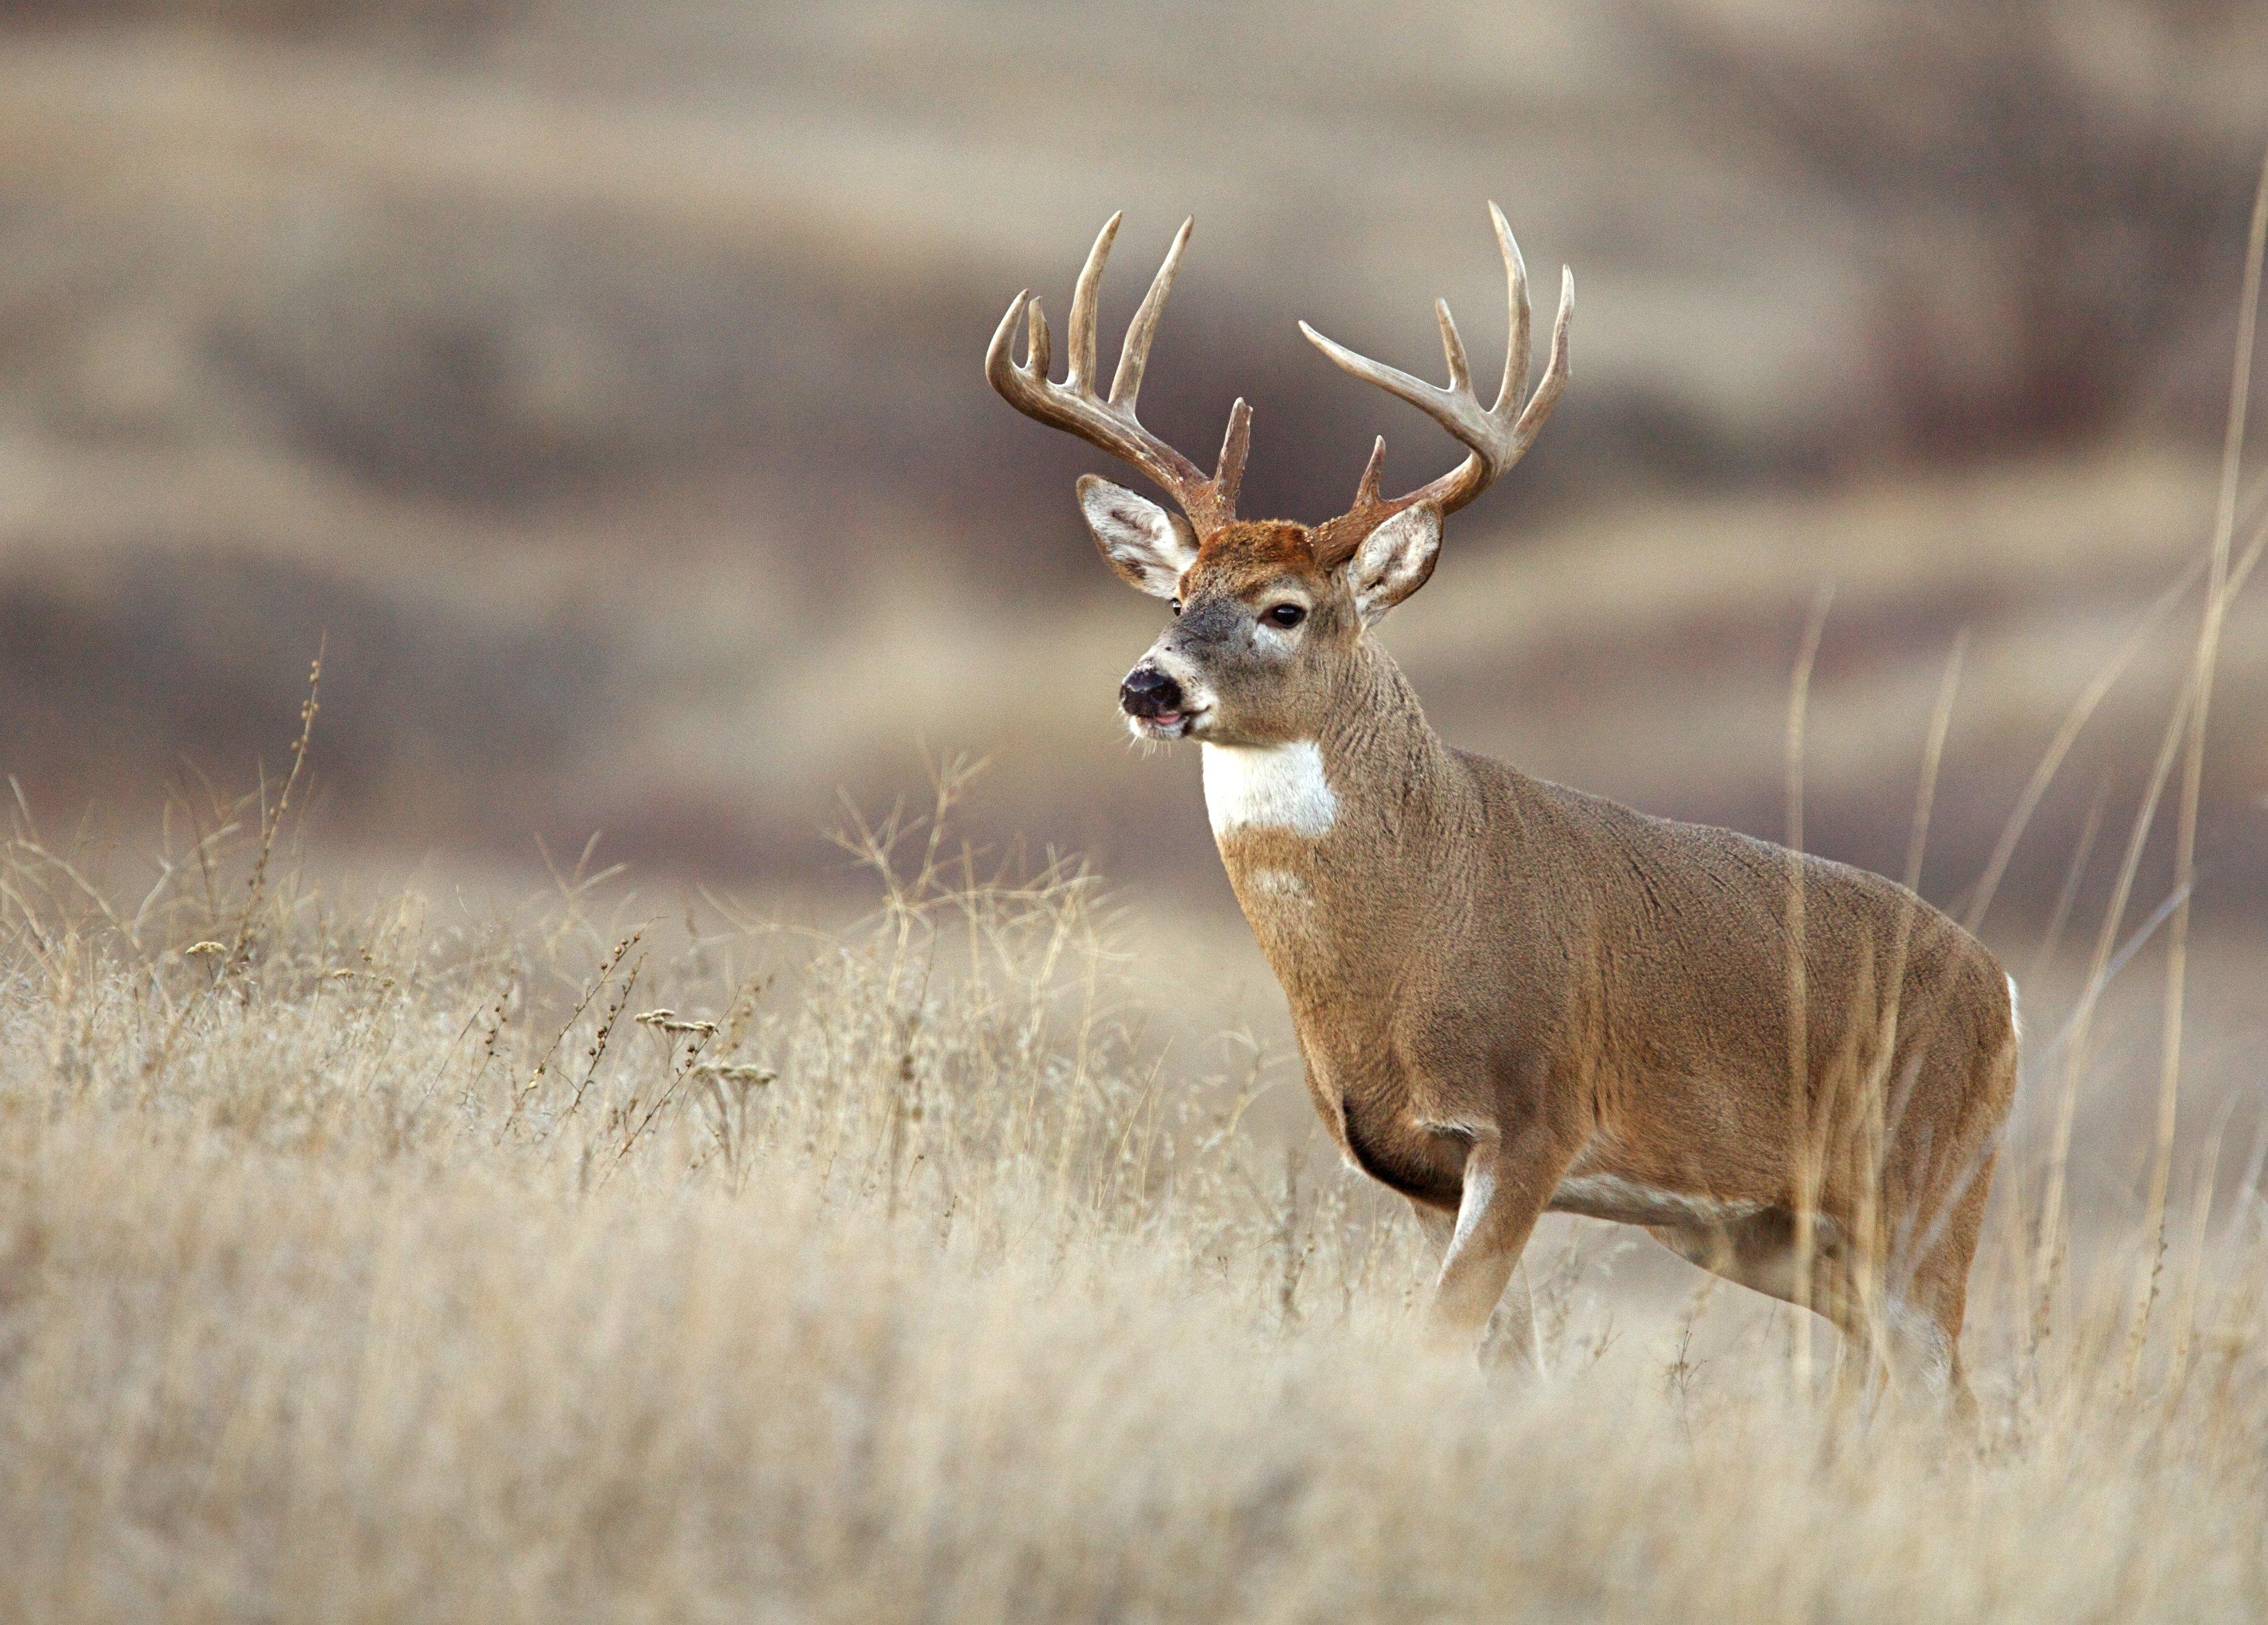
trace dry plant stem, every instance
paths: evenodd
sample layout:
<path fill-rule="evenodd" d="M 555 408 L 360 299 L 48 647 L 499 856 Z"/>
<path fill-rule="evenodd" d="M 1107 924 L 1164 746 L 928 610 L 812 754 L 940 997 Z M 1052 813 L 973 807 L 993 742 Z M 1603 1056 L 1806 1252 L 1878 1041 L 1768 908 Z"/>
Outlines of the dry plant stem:
<path fill-rule="evenodd" d="M 194 994 L 173 1013 L 160 1043 L 144 1058 L 144 1076 L 155 1077 L 167 1064 L 183 1027 L 220 982 L 243 966 L 250 953 L 256 915 L 266 891 L 267 877 L 277 833 L 304 767 L 311 743 L 313 723 L 317 713 L 325 639 L 319 639 L 318 652 L 311 663 L 308 690 L 301 709 L 301 727 L 292 746 L 291 768 L 275 807 L 262 811 L 259 846 L 235 937 L 211 978 L 199 985 Z M 200 841 L 198 852 L 201 867 L 206 864 L 206 844 Z M 249 999 L 249 983 L 239 988 L 239 998 Z M 211 888 L 211 871 L 207 865 L 204 870 L 209 894 Z"/>
<path fill-rule="evenodd" d="M 586 1069 L 562 1115 L 571 1118 L 578 1110 L 608 1052 L 614 1033 L 649 957 L 642 954 L 637 960 L 632 962 L 614 999 L 602 1012 L 600 1025 L 585 1053 Z M 635 1109 L 636 1100 L 634 1096 L 630 1107 Z"/>
<path fill-rule="evenodd" d="M 290 768 L 275 805 L 262 820 L 259 849 L 247 885 L 247 897 L 234 941 L 220 971 L 231 974 L 240 969 L 249 951 L 255 916 L 265 889 L 276 838 L 290 806 L 291 796 L 303 771 L 312 738 L 312 728 L 318 709 L 324 644 L 319 639 L 319 650 L 311 665 L 307 693 L 301 710 L 301 729 L 292 746 Z"/>
<path fill-rule="evenodd" d="M 2233 1091 L 2224 1102 L 2198 1154 L 2195 1168 L 2189 1255 L 2174 1313 L 2171 1344 L 2169 1348 L 2163 1388 L 2169 1403 L 2177 1394 L 2186 1376 L 2195 1342 L 2197 1309 L 2203 1281 L 2210 1211 L 2221 1152 L 2228 1124 L 2242 1096 Z"/>
<path fill-rule="evenodd" d="M 2050 1151 L 2038 1242 L 2039 1281 L 2035 1341 L 2046 1337 L 2055 1287 L 2064 1257 L 2064 1209 L 2079 1087 L 2085 1070 L 2095 1011 L 2108 983 L 2121 926 L 2162 791 L 2176 759 L 2194 690 L 2186 684 L 2166 729 L 2130 832 L 2124 857 L 2100 926 L 2089 972 L 2066 1034 L 2064 1064 Z"/>
<path fill-rule="evenodd" d="M 1787 924 L 1789 938 L 1787 1002 L 1791 1140 L 1797 1151 L 1795 1217 L 1793 1379 L 1800 1393 L 1810 1393 L 1814 1366 L 1811 1305 L 1815 1262 L 1814 1217 L 1822 1172 L 1811 1152 L 1803 875 L 1796 857 L 1803 849 L 1805 722 L 1810 681 L 1833 594 L 1829 585 L 1816 595 L 1793 675 L 1786 726 L 1786 845 L 1790 854 Z"/>
<path fill-rule="evenodd" d="M 595 829 L 586 839 L 571 871 L 563 874 L 540 834 L 533 841 L 563 902 L 566 904 L 553 928 L 552 941 L 556 945 L 585 924 L 583 901 L 592 891 L 626 871 L 626 864 L 614 864 L 593 872 L 589 866 L 601 836 Z"/>
<path fill-rule="evenodd" d="M 2120 930 L 2159 803 L 2183 739 L 2200 673 L 2193 666 L 2164 731 L 2132 827 L 2113 890 L 2100 926 L 2088 977 L 2061 1040 L 2065 1052 L 2036 1245 L 2037 1283 L 2033 1332 L 2035 1346 L 2047 1335 L 2055 1288 L 2062 1263 L 2064 1211 L 2078 1089 L 2084 1070 L 2095 1011 L 2112 974 Z M 2220 596 L 2233 602 L 2268 548 L 2268 522 L 2256 531 Z M 2177 892 L 2167 903 L 2169 912 L 2178 907 L 2186 893 Z"/>
<path fill-rule="evenodd" d="M 715 1035 L 714 1023 L 687 1024 L 688 1026 L 706 1027 L 706 1032 L 696 1032 L 681 1063 L 675 1065 L 666 1087 L 659 1092 L 623 1138 L 608 1171 L 609 1177 L 630 1152 L 664 1108 L 677 1099 L 686 1081 L 692 1076 L 710 1039 Z M 611 1034 L 615 1021 L 609 1020 L 601 1037 Z M 626 983 L 623 998 L 627 1002 L 630 983 Z M 636 981 L 636 967 L 630 982 Z"/>
<path fill-rule="evenodd" d="M 2242 451 L 2247 426 L 2264 254 L 2268 247 L 2268 159 L 2264 159 L 2251 214 L 2206 601 L 2195 657 L 2194 693 L 2184 760 L 2173 883 L 2179 899 L 2169 933 L 2156 1132 L 2146 1211 L 2149 1248 L 2137 1281 L 2127 1372 L 2130 1386 L 2136 1374 L 2162 1264 L 2165 1223 L 2179 1092 L 2188 958 L 2189 923 L 2208 714 L 2226 611 Z"/>
<path fill-rule="evenodd" d="M 8 844 L 17 851 L 30 856 L 70 883 L 126 943 L 141 952 L 135 929 L 118 915 L 108 899 L 70 857 L 50 850 L 39 838 L 20 786 L 11 778 L 22 827 Z"/>
<path fill-rule="evenodd" d="M 625 958 L 644 936 L 643 927 L 616 942 L 535 1063 L 526 1079 L 514 1092 L 512 1102 L 499 1131 L 507 1133 L 518 1119 L 523 1104 L 541 1085 L 556 1053 L 577 1022 L 610 982 Z M 577 906 L 577 896 L 571 893 L 565 899 L 571 909 Z"/>
<path fill-rule="evenodd" d="M 2080 734 L 2156 627 L 2205 573 L 2207 561 L 2201 557 L 2193 562 L 2138 619 L 2114 658 L 2095 674 L 2071 707 L 2021 794 L 1988 860 L 1962 923 L 1973 932 L 1980 928 L 2026 828 Z"/>
<path fill-rule="evenodd" d="M 2035 982 L 2054 962 L 2102 824 L 2109 789 L 2106 782 L 2090 800 L 2047 923 L 2027 971 L 2026 982 Z"/>

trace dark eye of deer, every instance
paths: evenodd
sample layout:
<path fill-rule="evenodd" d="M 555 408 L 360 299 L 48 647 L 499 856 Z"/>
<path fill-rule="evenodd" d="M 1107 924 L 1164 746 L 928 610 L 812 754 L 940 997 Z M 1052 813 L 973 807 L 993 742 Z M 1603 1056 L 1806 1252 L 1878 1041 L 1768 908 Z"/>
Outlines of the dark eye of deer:
<path fill-rule="evenodd" d="M 1277 628 L 1289 629 L 1296 627 L 1304 620 L 1307 612 L 1301 606 L 1286 603 L 1272 607 L 1265 612 L 1265 619 Z"/>
<path fill-rule="evenodd" d="M 1182 601 L 1176 596 L 1170 600 L 1170 608 L 1173 614 L 1178 617 L 1182 613 Z"/>

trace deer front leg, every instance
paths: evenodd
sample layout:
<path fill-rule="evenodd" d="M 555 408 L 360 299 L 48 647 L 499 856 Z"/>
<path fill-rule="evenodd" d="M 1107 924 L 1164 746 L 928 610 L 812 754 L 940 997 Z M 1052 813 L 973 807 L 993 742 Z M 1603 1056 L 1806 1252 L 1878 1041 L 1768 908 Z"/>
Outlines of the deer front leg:
<path fill-rule="evenodd" d="M 1524 1372 L 1541 1372 L 1543 1362 L 1524 1259 L 1514 1269 L 1502 1299 L 1485 1332 L 1479 1355 L 1483 1365 L 1505 1365 Z M 1455 1215 L 1414 1198 L 1410 1202 L 1438 1265 L 1446 1256 L 1456 1227 Z"/>
<path fill-rule="evenodd" d="M 1440 1270 L 1428 1319 L 1427 1341 L 1447 1351 L 1473 1349 L 1505 1294 L 1529 1236 L 1567 1159 L 1547 1135 L 1530 1129 L 1507 1140 L 1493 1129 L 1474 1132 L 1466 1160 L 1460 1207 Z M 1532 1321 L 1524 1285 L 1514 1314 L 1520 1324 L 1508 1329 L 1507 1344 L 1523 1364 L 1535 1360 Z"/>

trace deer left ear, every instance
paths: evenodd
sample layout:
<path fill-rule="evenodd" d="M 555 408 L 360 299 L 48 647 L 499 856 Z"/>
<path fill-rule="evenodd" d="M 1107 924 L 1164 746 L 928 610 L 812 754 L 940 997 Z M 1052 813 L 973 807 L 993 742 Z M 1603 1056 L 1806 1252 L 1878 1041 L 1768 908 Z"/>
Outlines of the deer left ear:
<path fill-rule="evenodd" d="M 1374 528 L 1358 548 L 1344 570 L 1359 613 L 1366 626 L 1425 585 L 1436 565 L 1441 536 L 1442 515 L 1431 504 L 1418 504 L 1390 517 Z"/>

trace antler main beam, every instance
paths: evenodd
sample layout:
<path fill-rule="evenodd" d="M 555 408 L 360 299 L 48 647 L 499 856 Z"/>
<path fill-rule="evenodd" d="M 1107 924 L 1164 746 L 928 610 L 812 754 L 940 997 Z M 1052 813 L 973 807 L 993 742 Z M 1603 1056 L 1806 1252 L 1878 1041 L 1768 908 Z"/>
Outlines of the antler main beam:
<path fill-rule="evenodd" d="M 1446 516 L 1469 504 L 1514 464 L 1532 445 L 1569 380 L 1569 333 L 1573 312 L 1572 272 L 1563 268 L 1561 296 L 1545 374 L 1523 406 L 1521 400 L 1530 364 L 1531 314 L 1524 262 L 1502 211 L 1492 202 L 1489 207 L 1507 276 L 1510 335 L 1502 379 L 1492 405 L 1483 408 L 1473 388 L 1468 357 L 1446 301 L 1435 301 L 1449 378 L 1444 388 L 1348 349 L 1302 321 L 1300 329 L 1334 364 L 1426 413 L 1469 449 L 1469 456 L 1451 472 L 1396 499 L 1381 498 L 1378 485 L 1383 465 L 1384 440 L 1380 438 L 1365 472 L 1350 518 L 1373 522 L 1420 502 L 1433 502 Z"/>
<path fill-rule="evenodd" d="M 1136 406 L 1160 313 L 1193 229 L 1193 221 L 1185 220 L 1130 325 L 1107 399 L 1099 394 L 1094 385 L 1099 287 L 1123 214 L 1115 213 L 1100 232 L 1075 283 L 1067 327 L 1070 351 L 1065 379 L 1060 385 L 1050 381 L 1051 340 L 1040 300 L 1026 289 L 1011 304 L 987 349 L 986 377 L 999 393 L 1026 415 L 1078 436 L 1135 467 L 1172 495 L 1201 537 L 1232 522 L 1248 448 L 1250 409 L 1241 397 L 1233 405 L 1215 471 L 1209 478 L 1195 463 L 1139 423 Z M 1026 360 L 1019 365 L 1012 357 L 1018 327 L 1026 328 Z"/>

